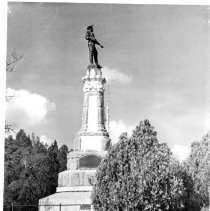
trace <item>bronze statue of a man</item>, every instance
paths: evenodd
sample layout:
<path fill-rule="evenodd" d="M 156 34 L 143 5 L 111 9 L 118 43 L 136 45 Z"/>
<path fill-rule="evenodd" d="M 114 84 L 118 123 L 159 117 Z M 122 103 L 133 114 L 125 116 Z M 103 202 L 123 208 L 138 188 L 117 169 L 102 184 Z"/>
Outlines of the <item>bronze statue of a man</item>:
<path fill-rule="evenodd" d="M 97 44 L 98 45 L 102 48 L 103 48 L 103 45 L 102 45 L 97 41 L 93 32 L 93 25 L 89 25 L 88 27 L 87 25 L 87 30 L 85 35 L 85 39 L 88 40 L 89 54 L 90 65 L 93 65 L 95 62 L 95 64 L 97 67 L 98 68 L 103 68 L 99 65 L 98 60 L 98 53 L 95 45 Z M 94 59 L 94 63 L 93 61 Z"/>

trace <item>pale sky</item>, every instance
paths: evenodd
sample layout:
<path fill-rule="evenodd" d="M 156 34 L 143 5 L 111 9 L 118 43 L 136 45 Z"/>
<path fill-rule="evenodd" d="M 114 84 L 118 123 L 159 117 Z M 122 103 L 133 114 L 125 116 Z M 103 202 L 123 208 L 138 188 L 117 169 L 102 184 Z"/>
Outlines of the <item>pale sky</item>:
<path fill-rule="evenodd" d="M 73 147 L 73 141 L 81 125 L 83 94 L 82 90 L 83 84 L 81 79 L 84 75 L 89 61 L 87 43 L 84 36 L 87 25 L 94 24 L 96 38 L 104 45 L 104 49 L 98 48 L 99 58 L 103 73 L 107 79 L 109 85 L 110 101 L 110 133 L 114 143 L 121 132 L 126 131 L 130 132 L 142 120 L 148 118 L 155 129 L 161 142 L 167 142 L 172 149 L 186 154 L 191 142 L 199 140 L 210 130 L 210 95 L 209 48 L 210 6 L 131 5 L 58 3 L 15 3 L 9 3 L 8 12 L 8 54 L 15 49 L 17 54 L 24 55 L 24 59 L 16 66 L 15 72 L 7 74 L 7 87 L 9 92 L 15 94 L 16 98 L 7 104 L 7 120 L 16 123 L 18 128 L 23 128 L 29 135 L 33 132 L 49 143 L 56 139 L 59 145 L 65 144 L 69 147 Z"/>

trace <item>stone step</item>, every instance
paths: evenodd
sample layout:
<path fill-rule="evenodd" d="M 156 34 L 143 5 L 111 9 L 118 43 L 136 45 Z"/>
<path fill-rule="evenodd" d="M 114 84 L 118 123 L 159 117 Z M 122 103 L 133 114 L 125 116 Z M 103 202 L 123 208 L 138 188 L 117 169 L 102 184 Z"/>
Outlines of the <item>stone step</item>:
<path fill-rule="evenodd" d="M 92 190 L 92 186 L 75 186 L 73 187 L 58 187 L 56 188 L 56 192 L 91 192 Z"/>

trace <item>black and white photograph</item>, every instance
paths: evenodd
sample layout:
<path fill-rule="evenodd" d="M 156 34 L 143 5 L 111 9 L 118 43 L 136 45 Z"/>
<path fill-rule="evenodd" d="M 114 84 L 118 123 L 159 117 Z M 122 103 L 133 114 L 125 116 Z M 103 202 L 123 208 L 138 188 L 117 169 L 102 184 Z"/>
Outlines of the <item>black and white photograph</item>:
<path fill-rule="evenodd" d="M 2 210 L 7 211 L 176 211 L 210 211 L 210 43 L 210 5 L 180 4 L 113 3 L 81 2 L 47 2 L 11 1 L 6 3 L 6 18 L 5 45 L 2 49 L 6 56 L 0 71 L 5 73 L 4 88 L 1 97 L 2 109 L 4 113 L 1 123 L 3 130 L 1 142 L 2 172 Z"/>

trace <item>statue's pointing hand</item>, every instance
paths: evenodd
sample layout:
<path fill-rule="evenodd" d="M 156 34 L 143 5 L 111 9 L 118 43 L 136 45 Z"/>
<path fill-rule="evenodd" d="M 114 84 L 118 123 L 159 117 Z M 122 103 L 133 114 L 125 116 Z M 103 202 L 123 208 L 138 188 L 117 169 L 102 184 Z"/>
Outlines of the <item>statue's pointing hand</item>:
<path fill-rule="evenodd" d="M 104 46 L 102 45 L 99 46 L 102 48 L 104 48 Z"/>

